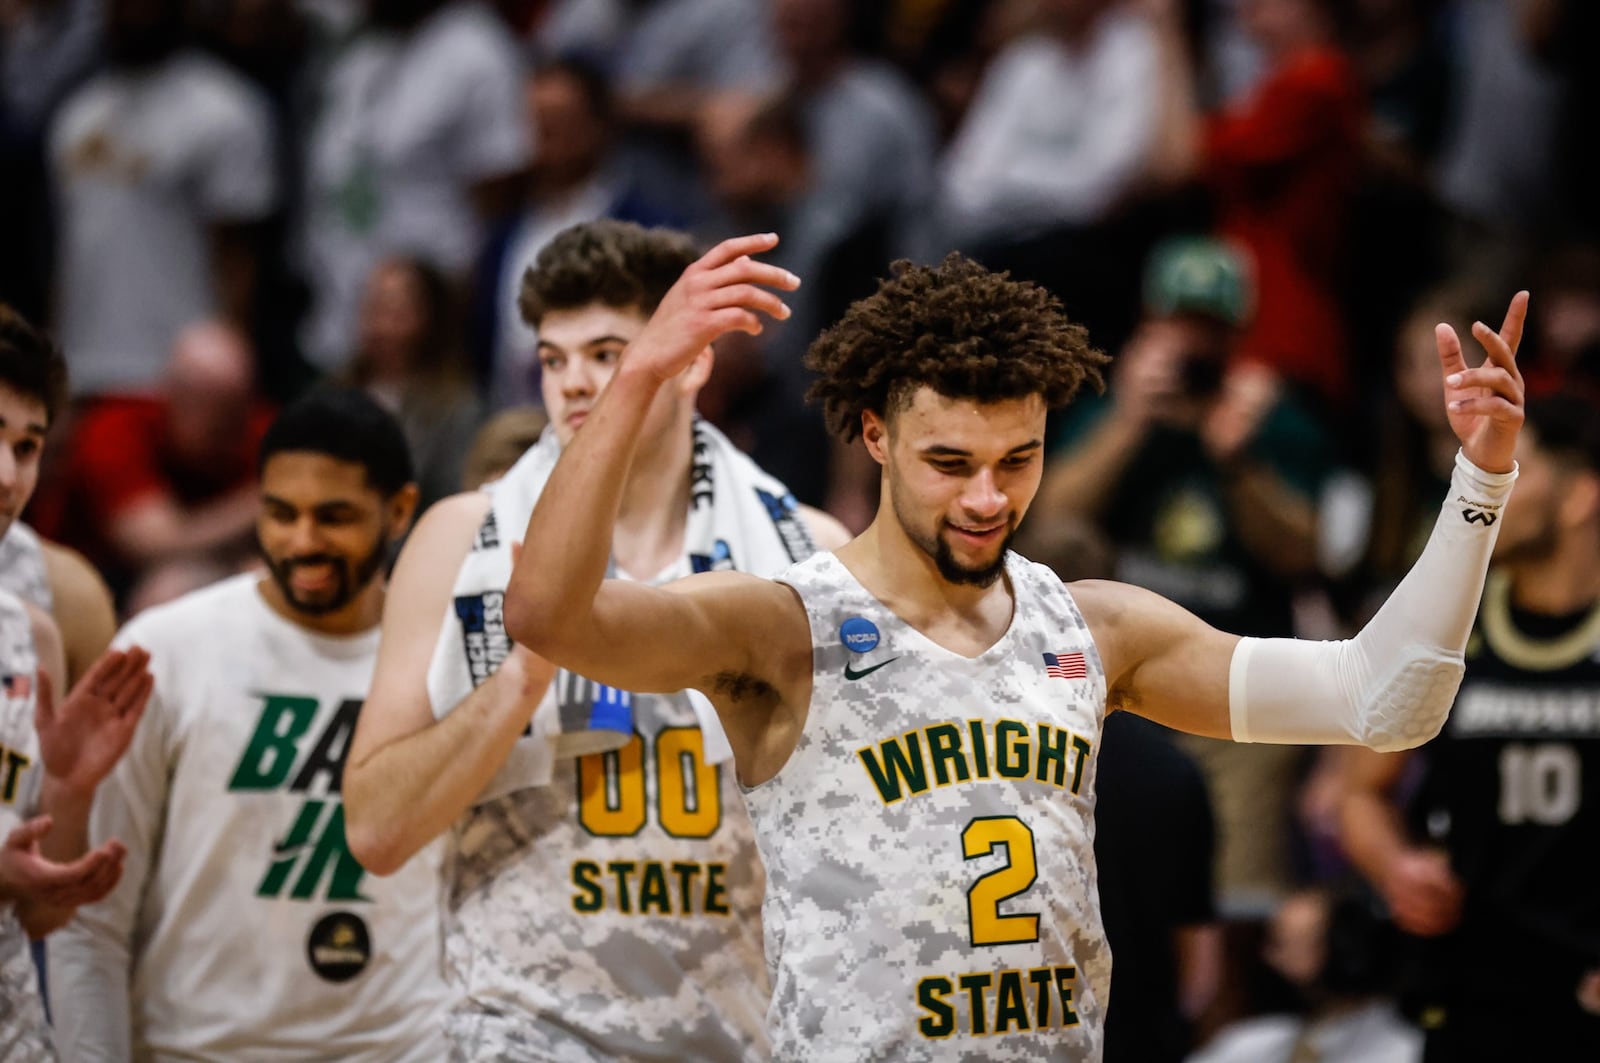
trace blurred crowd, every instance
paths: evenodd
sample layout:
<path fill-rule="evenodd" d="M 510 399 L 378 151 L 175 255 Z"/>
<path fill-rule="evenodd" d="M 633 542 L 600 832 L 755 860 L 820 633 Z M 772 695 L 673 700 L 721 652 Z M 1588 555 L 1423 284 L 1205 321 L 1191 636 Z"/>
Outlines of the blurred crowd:
<path fill-rule="evenodd" d="M 859 531 L 876 508 L 877 472 L 862 450 L 832 443 L 806 401 L 805 347 L 899 258 L 933 261 L 954 249 L 1047 286 L 1114 360 L 1109 388 L 1055 418 L 1045 482 L 1018 547 L 1072 579 L 1104 575 L 1148 587 L 1239 634 L 1339 637 L 1360 624 L 1414 560 L 1434 521 L 1457 445 L 1445 419 L 1433 324 L 1496 323 L 1514 289 L 1534 292 L 1521 361 L 1532 393 L 1576 396 L 1600 419 L 1600 106 L 1600 5 L 1585 0 L 56 0 L 0 0 L 0 299 L 50 328 L 67 352 L 73 398 L 27 521 L 90 559 L 127 616 L 254 563 L 256 448 L 277 407 L 322 378 L 360 386 L 399 415 L 414 453 L 424 504 L 496 475 L 538 434 L 536 338 L 516 310 L 522 273 L 555 232 L 598 216 L 683 228 L 704 244 L 739 232 L 779 232 L 775 260 L 805 279 L 787 323 L 724 341 L 700 410 L 798 495 Z M 1341 787 L 1335 755 L 1152 734 L 1119 719 L 1104 748 L 1112 762 L 1121 730 L 1156 750 L 1101 769 L 1107 795 L 1128 772 L 1148 813 L 1102 829 L 1103 876 L 1177 885 L 1106 919 L 1182 930 L 1172 984 L 1117 990 L 1174 998 L 1202 1036 L 1251 1012 L 1356 1014 L 1383 997 L 1387 924 L 1341 888 L 1351 869 L 1336 836 Z M 1270 1024 L 1212 1040 L 1207 1059 L 1277 1059 L 1262 1044 L 1305 1040 Z M 1141 844 L 1155 821 L 1170 823 L 1171 844 Z"/>

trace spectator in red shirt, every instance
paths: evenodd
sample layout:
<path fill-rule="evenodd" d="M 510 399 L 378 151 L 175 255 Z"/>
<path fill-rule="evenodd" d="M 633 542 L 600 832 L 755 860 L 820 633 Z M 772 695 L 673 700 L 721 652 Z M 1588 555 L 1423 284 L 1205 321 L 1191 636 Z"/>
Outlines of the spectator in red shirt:
<path fill-rule="evenodd" d="M 1346 398 L 1348 385 L 1347 344 L 1338 297 L 1344 234 L 1360 174 L 1365 111 L 1354 67 L 1336 45 L 1331 0 L 1240 0 L 1240 21 L 1266 55 L 1267 71 L 1246 98 L 1196 124 L 1187 56 L 1174 56 L 1181 73 L 1169 73 L 1168 139 L 1186 148 L 1178 153 L 1208 188 L 1216 207 L 1218 233 L 1247 248 L 1254 256 L 1259 298 L 1257 313 L 1243 340 L 1240 356 L 1264 362 L 1332 404 Z M 1180 34 L 1165 34 L 1169 46 L 1179 46 Z"/>
<path fill-rule="evenodd" d="M 253 355 L 243 335 L 221 323 L 202 323 L 184 330 L 175 343 L 161 393 L 153 396 L 108 398 L 89 407 L 77 422 L 63 472 L 48 495 L 39 499 L 33 516 L 43 534 L 80 549 L 99 567 L 129 612 L 218 578 L 250 557 L 256 508 L 255 479 L 258 444 L 272 417 L 272 409 L 255 394 Z"/>

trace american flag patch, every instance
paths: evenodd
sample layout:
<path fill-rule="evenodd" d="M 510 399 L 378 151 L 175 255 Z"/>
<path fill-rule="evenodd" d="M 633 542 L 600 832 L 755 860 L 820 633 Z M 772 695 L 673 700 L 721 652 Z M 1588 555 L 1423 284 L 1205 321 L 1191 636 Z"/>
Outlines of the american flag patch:
<path fill-rule="evenodd" d="M 1082 653 L 1074 652 L 1059 655 L 1048 653 L 1043 654 L 1046 672 L 1049 677 L 1064 679 L 1086 679 L 1088 674 L 1086 660 Z"/>

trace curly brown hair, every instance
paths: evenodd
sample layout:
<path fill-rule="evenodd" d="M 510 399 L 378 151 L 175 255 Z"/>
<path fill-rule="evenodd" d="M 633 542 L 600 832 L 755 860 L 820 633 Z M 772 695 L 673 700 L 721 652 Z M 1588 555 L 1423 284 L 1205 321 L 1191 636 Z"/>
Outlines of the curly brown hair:
<path fill-rule="evenodd" d="M 805 357 L 806 366 L 819 374 L 806 398 L 821 403 L 830 431 L 848 443 L 861 432 L 861 414 L 868 409 L 887 416 L 905 407 L 923 384 L 948 397 L 990 402 L 1040 395 L 1050 409 L 1066 405 L 1085 382 L 1103 391 L 1102 367 L 1109 357 L 1090 345 L 1086 329 L 1068 321 L 1057 297 L 1035 284 L 1014 280 L 953 252 L 936 268 L 898 261 L 875 293 L 854 303 L 839 321 L 815 340 Z"/>
<path fill-rule="evenodd" d="M 534 328 L 550 311 L 575 309 L 596 303 L 619 309 L 635 309 L 648 316 L 699 253 L 690 237 L 666 228 L 647 228 L 628 222 L 604 219 L 572 225 L 551 239 L 524 274 L 518 304 L 523 319 Z"/>
<path fill-rule="evenodd" d="M 0 385 L 7 386 L 20 395 L 36 400 L 45 407 L 49 421 L 53 424 L 66 402 L 68 389 L 67 365 L 59 348 L 46 336 L 8 305 L 0 302 Z"/>

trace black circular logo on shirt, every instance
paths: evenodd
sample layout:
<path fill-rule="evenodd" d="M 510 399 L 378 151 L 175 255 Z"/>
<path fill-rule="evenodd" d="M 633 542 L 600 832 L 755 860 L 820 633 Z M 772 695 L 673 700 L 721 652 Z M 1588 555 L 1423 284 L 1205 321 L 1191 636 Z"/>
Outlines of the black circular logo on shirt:
<path fill-rule="evenodd" d="M 327 914 L 312 927 L 307 943 L 307 959 L 313 971 L 323 979 L 336 983 L 346 982 L 358 976 L 367 966 L 371 957 L 370 935 L 364 920 L 352 913 L 340 911 Z"/>

